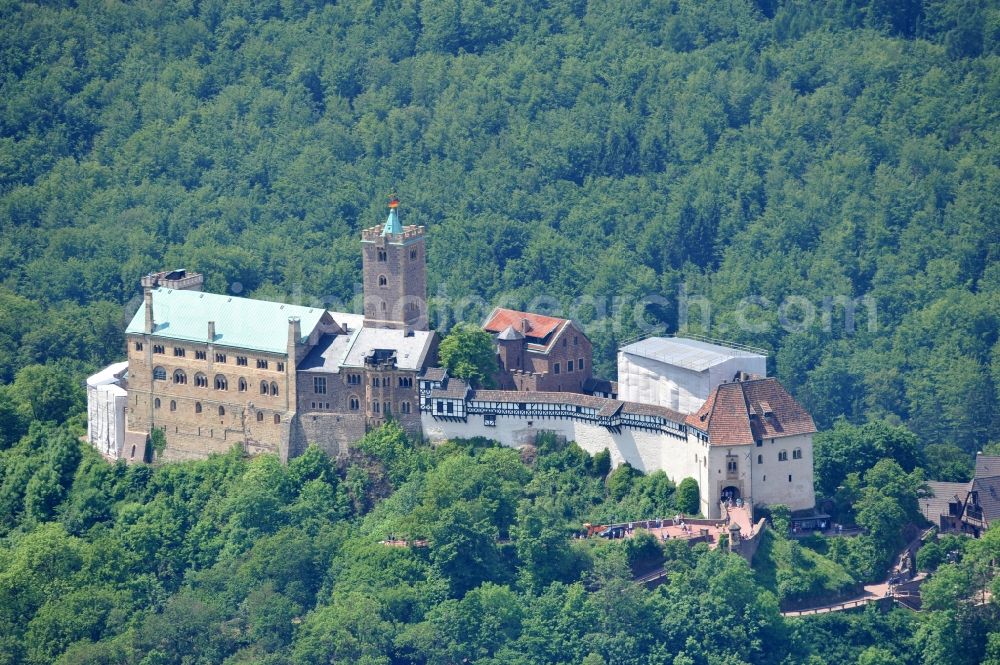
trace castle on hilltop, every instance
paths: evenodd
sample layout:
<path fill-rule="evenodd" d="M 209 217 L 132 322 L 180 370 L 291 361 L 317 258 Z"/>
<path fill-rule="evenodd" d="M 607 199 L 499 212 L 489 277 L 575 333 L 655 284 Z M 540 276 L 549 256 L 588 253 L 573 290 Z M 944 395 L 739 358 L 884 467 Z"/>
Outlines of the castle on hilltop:
<path fill-rule="evenodd" d="M 275 453 L 285 462 L 315 443 L 333 457 L 345 457 L 353 443 L 391 417 L 410 433 L 433 441 L 484 436 L 510 446 L 531 445 L 542 432 L 572 440 L 592 454 L 608 449 L 615 465 L 626 462 L 643 471 L 663 470 L 675 482 L 690 476 L 699 482 L 702 514 L 717 519 L 720 499 L 742 499 L 753 505 L 783 503 L 795 510 L 814 508 L 812 436 L 816 429 L 810 416 L 775 378 L 766 377 L 766 356 L 760 350 L 702 339 L 650 337 L 619 349 L 617 382 L 592 376 L 592 345 L 581 327 L 573 320 L 497 308 L 482 325 L 496 340 L 498 390 L 479 390 L 438 367 L 437 336 L 428 323 L 424 226 L 402 226 L 395 197 L 384 224 L 361 231 L 365 312 L 356 314 L 203 292 L 203 276 L 178 269 L 142 277 L 143 302 L 126 329 L 127 358 L 88 378 L 88 441 L 108 459 L 141 462 L 152 460 L 151 433 L 161 430 L 167 443 L 159 458 L 168 461 L 203 458 L 240 444 L 249 454 Z"/>

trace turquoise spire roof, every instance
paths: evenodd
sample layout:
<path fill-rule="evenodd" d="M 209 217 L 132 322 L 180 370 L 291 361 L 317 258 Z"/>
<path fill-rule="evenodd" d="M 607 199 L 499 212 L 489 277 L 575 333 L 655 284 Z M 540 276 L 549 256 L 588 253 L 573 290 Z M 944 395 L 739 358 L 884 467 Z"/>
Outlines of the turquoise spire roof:
<path fill-rule="evenodd" d="M 382 234 L 384 236 L 390 234 L 401 234 L 403 231 L 399 218 L 397 209 L 398 201 L 394 196 L 389 204 L 390 210 L 389 214 L 384 226 Z"/>

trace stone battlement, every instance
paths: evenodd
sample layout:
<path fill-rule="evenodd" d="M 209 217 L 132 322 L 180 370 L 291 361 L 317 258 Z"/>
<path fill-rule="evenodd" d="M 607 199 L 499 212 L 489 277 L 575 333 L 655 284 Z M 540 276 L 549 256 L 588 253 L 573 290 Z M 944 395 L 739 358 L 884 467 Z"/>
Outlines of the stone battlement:
<path fill-rule="evenodd" d="M 204 276 L 199 273 L 189 272 L 183 269 L 178 270 L 163 271 L 146 275 L 141 278 L 141 286 L 145 289 L 161 287 L 169 289 L 201 291 L 204 283 Z"/>
<path fill-rule="evenodd" d="M 416 225 L 404 226 L 402 234 L 389 234 L 383 235 L 384 227 L 379 225 L 362 230 L 362 240 L 369 242 L 376 242 L 384 238 L 386 242 L 405 242 L 423 236 L 425 231 L 425 227 Z"/>

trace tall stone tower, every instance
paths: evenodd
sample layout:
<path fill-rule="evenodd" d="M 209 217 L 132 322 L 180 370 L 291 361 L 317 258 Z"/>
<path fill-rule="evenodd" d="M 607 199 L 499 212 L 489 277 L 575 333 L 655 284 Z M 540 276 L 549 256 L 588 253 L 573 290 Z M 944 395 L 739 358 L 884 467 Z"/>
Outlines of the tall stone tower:
<path fill-rule="evenodd" d="M 362 230 L 364 306 L 364 327 L 416 330 L 428 330 L 428 319 L 424 227 L 413 225 L 402 227 L 399 216 L 399 201 L 394 195 L 389 202 L 389 213 L 385 224 Z"/>

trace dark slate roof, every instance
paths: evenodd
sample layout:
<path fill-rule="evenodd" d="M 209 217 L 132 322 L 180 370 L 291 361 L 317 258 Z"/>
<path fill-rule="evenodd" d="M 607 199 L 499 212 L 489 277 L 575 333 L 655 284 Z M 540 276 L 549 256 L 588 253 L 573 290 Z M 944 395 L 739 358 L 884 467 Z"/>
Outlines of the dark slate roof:
<path fill-rule="evenodd" d="M 441 388 L 432 389 L 430 393 L 430 398 L 455 399 L 464 399 L 470 390 L 470 385 L 463 380 L 450 376 Z"/>
<path fill-rule="evenodd" d="M 592 394 L 598 392 L 614 394 L 618 394 L 618 382 L 591 377 L 584 382 L 582 388 L 585 393 Z"/>
<path fill-rule="evenodd" d="M 927 485 L 931 491 L 930 496 L 919 499 L 920 509 L 925 518 L 936 525 L 940 516 L 949 514 L 949 503 L 954 502 L 964 505 L 969 489 L 970 483 L 962 483 L 927 481 Z"/>
<path fill-rule="evenodd" d="M 320 336 L 317 343 L 301 361 L 298 366 L 298 371 L 309 372 L 339 373 L 344 357 L 349 350 L 352 334 L 334 334 L 328 333 Z"/>
<path fill-rule="evenodd" d="M 614 400 L 569 392 L 528 392 L 493 390 L 476 390 L 472 396 L 475 400 L 520 403 L 545 403 L 568 404 L 593 408 L 600 410 L 607 403 Z"/>
<path fill-rule="evenodd" d="M 666 407 L 658 405 L 633 402 L 623 402 L 623 412 L 640 415 L 660 416 L 677 423 L 685 423 L 685 415 Z"/>
<path fill-rule="evenodd" d="M 975 478 L 984 478 L 1000 476 L 1000 456 L 990 456 L 979 454 L 976 457 Z"/>
<path fill-rule="evenodd" d="M 811 417 L 774 377 L 719 384 L 697 412 L 686 417 L 686 423 L 708 433 L 710 444 L 721 445 L 751 444 L 760 439 L 782 437 L 816 432 L 816 427 Z"/>
<path fill-rule="evenodd" d="M 476 390 L 471 398 L 475 400 L 517 403 L 545 403 L 573 405 L 596 409 L 600 416 L 611 417 L 620 411 L 624 413 L 659 416 L 677 423 L 684 423 L 684 415 L 668 408 L 656 405 L 643 404 L 570 392 L 528 392 L 485 390 Z"/>
<path fill-rule="evenodd" d="M 446 369 L 442 367 L 426 367 L 418 378 L 429 381 L 443 381 L 446 375 Z"/>
<path fill-rule="evenodd" d="M 970 490 L 978 493 L 978 502 L 982 510 L 984 519 L 988 525 L 1000 521 L 1000 475 L 986 478 L 975 478 L 972 482 Z"/>

